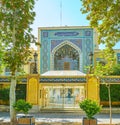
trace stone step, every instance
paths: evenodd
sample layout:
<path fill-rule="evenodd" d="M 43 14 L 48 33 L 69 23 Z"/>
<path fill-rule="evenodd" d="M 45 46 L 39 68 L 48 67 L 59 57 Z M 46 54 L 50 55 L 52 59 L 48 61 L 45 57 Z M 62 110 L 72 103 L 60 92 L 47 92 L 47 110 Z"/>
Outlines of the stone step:
<path fill-rule="evenodd" d="M 31 110 L 29 110 L 29 113 L 35 113 L 40 112 L 39 106 L 35 105 L 33 105 Z"/>
<path fill-rule="evenodd" d="M 73 113 L 71 112 L 77 113 L 77 112 L 81 114 L 85 114 L 83 113 L 85 112 L 80 109 L 41 109 L 40 112 L 49 113 L 51 112 L 52 114 L 52 112 L 57 113 L 66 113 L 64 112 L 69 113 Z"/>
<path fill-rule="evenodd" d="M 64 109 L 52 108 L 46 108 L 40 109 L 39 106 L 35 105 L 34 104 L 32 108 L 29 112 L 29 113 L 33 113 L 44 112 L 78 112 L 82 114 L 84 113 L 81 109 L 77 108 L 79 109 L 74 109 L 68 108 Z M 4 112 L 9 112 L 9 106 L 7 105 L 0 105 L 0 111 L 2 112 L 6 111 Z M 109 114 L 110 110 L 109 107 L 107 108 L 102 108 L 101 112 L 99 113 L 104 113 Z M 112 109 L 112 113 L 120 113 L 120 108 L 118 107 L 113 107 Z"/>

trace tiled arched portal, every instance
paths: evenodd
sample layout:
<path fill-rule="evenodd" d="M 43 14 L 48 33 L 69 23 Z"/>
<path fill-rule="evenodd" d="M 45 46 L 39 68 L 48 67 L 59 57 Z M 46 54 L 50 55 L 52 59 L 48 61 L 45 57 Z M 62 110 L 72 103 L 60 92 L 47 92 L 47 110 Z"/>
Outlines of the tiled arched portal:
<path fill-rule="evenodd" d="M 64 67 L 65 63 L 70 64 L 70 70 L 78 70 L 82 71 L 83 70 L 82 67 L 82 54 L 80 48 L 79 49 L 76 45 L 69 41 L 65 41 L 63 42 L 54 48 L 51 54 L 51 70 L 65 70 Z"/>
<path fill-rule="evenodd" d="M 60 48 L 55 52 L 54 57 L 54 70 L 78 70 L 79 68 L 79 55 L 78 51 L 71 46 L 67 44 L 66 44 Z"/>

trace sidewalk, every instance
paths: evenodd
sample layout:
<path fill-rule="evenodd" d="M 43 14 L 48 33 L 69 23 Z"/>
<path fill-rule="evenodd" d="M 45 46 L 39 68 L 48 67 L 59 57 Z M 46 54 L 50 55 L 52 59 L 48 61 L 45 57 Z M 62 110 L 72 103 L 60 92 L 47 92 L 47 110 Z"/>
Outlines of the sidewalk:
<path fill-rule="evenodd" d="M 86 115 L 82 115 L 79 113 L 32 113 L 29 115 L 33 115 L 35 117 L 36 125 L 73 125 L 74 122 L 74 125 L 76 125 L 82 123 L 82 118 Z M 99 114 L 95 116 L 97 118 L 98 122 L 98 124 L 102 124 L 101 125 L 105 124 L 109 124 L 110 120 L 109 118 L 109 114 Z M 7 112 L 0 112 L 0 120 L 3 120 L 4 123 L 7 122 L 11 121 L 10 120 L 9 113 Z M 112 123 L 115 125 L 120 125 L 120 114 L 112 114 Z M 0 125 L 2 125 L 1 123 Z"/>

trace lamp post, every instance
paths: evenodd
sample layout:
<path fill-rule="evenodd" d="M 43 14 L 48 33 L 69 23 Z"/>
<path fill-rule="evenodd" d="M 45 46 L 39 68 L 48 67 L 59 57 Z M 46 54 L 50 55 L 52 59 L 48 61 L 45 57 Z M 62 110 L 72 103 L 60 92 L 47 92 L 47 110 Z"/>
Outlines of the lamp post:
<path fill-rule="evenodd" d="M 33 74 L 37 74 L 38 73 L 37 70 L 37 60 L 38 54 L 35 52 L 33 56 L 34 56 L 34 62 L 35 66 L 34 64 Z"/>
<path fill-rule="evenodd" d="M 93 53 L 91 51 L 89 54 L 89 58 L 90 64 L 89 72 L 90 74 L 93 66 L 93 64 L 92 66 L 93 60 Z"/>

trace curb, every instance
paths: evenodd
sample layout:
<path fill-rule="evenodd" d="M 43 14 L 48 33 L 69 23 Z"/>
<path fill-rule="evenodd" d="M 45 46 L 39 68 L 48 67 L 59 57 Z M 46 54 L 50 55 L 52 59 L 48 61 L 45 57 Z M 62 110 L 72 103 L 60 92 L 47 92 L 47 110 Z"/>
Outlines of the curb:
<path fill-rule="evenodd" d="M 80 122 L 66 122 L 68 123 L 55 122 L 47 123 L 49 122 L 36 122 L 35 125 L 82 125 L 82 123 Z M 10 125 L 10 122 L 0 122 L 0 125 Z M 105 123 L 107 124 L 101 123 L 103 124 L 97 124 L 100 125 L 111 125 L 107 123 Z M 120 123 L 116 123 L 118 124 L 110 124 L 113 125 L 120 125 Z"/>

